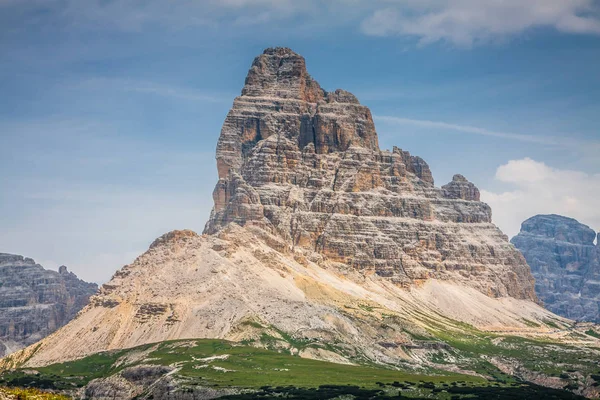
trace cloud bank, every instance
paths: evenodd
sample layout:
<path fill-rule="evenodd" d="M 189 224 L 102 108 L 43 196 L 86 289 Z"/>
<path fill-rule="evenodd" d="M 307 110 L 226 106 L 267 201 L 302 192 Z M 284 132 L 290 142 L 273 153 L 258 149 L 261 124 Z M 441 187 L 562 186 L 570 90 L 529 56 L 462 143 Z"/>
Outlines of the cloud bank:
<path fill-rule="evenodd" d="M 600 24 L 598 4 L 591 0 L 458 0 L 451 1 L 435 0 L 397 0 L 387 2 L 389 6 L 374 11 L 361 25 L 362 29 L 366 34 L 382 36 L 395 35 L 406 35 L 416 37 L 422 45 L 440 41 L 445 41 L 459 46 L 468 47 L 487 42 L 500 40 L 523 33 L 532 28 L 552 28 L 560 32 L 575 34 L 600 34 Z"/>
<path fill-rule="evenodd" d="M 554 168 L 529 158 L 518 160 L 512 160 L 498 168 L 495 175 L 495 179 L 512 187 L 512 189 L 504 192 L 481 191 L 482 200 L 488 203 L 492 208 L 494 221 L 510 238 L 519 232 L 521 223 L 528 218 L 537 214 L 557 214 L 573 218 L 597 231 L 600 230 L 600 207 L 597 200 L 600 196 L 600 174 L 590 174 L 585 172 Z"/>
<path fill-rule="evenodd" d="M 249 26 L 264 25 L 271 29 L 300 30 L 309 25 L 329 26 L 333 27 L 345 25 L 371 36 L 399 36 L 414 39 L 422 45 L 443 41 L 463 48 L 481 44 L 506 40 L 536 28 L 544 28 L 570 34 L 587 34 L 600 35 L 600 7 L 595 0 L 339 0 L 201 0 L 149 0 L 142 2 L 131 0 L 106 1 L 56 0 L 0 0 L 0 10 L 11 17 L 4 22 L 17 19 L 28 18 L 36 25 L 48 14 L 56 15 L 69 25 L 87 29 L 108 27 L 128 31 L 134 31 L 157 25 L 174 29 L 180 29 L 192 26 Z M 285 25 L 273 23 L 288 20 Z"/>

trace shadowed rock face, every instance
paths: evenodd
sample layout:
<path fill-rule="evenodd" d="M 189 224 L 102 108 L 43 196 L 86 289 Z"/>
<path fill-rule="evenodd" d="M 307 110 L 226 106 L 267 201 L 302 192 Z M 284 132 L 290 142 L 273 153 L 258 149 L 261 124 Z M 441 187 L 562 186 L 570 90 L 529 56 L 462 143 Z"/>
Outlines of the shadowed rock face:
<path fill-rule="evenodd" d="M 46 270 L 32 259 L 16 255 L 0 253 L 0 356 L 4 356 L 41 339 L 67 323 L 86 305 L 90 296 L 96 292 L 98 285 L 80 280 L 64 266 L 60 267 L 59 272 Z"/>
<path fill-rule="evenodd" d="M 573 219 L 557 215 L 537 215 L 523 222 L 520 233 L 512 239 L 512 243 L 524 254 L 536 281 L 535 288 L 538 295 L 548 309 L 558 314 L 575 320 L 600 322 L 600 247 L 594 244 L 596 234 L 593 230 Z"/>
<path fill-rule="evenodd" d="M 533 280 L 526 262 L 497 227 L 491 223 L 491 211 L 488 205 L 479 201 L 479 190 L 462 175 L 454 176 L 453 181 L 441 188 L 435 187 L 431 171 L 424 160 L 396 147 L 391 150 L 380 150 L 373 120 L 369 108 L 360 104 L 354 95 L 343 90 L 328 93 L 307 73 L 304 58 L 287 48 L 268 49 L 254 60 L 247 77 L 241 96 L 237 97 L 224 123 L 218 143 L 216 155 L 219 177 L 213 196 L 215 205 L 204 233 L 215 234 L 230 223 L 254 227 L 284 239 L 290 248 L 302 248 L 369 274 L 374 273 L 405 286 L 428 278 L 451 279 L 465 282 L 490 296 L 509 296 L 534 300 Z"/>

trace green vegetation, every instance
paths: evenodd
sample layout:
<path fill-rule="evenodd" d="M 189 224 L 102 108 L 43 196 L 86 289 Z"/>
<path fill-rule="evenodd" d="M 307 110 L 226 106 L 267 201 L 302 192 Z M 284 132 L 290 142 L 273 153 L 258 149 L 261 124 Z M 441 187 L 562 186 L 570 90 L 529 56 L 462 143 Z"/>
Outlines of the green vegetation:
<path fill-rule="evenodd" d="M 487 384 L 486 380 L 478 377 L 440 372 L 438 376 L 427 376 L 401 371 L 363 366 L 346 365 L 308 359 L 263 349 L 235 344 L 220 340 L 201 340 L 164 342 L 157 345 L 145 345 L 134 349 L 100 353 L 79 360 L 37 368 L 38 374 L 20 370 L 4 373 L 0 378 L 0 383 L 9 386 L 28 386 L 49 389 L 65 389 L 83 386 L 94 378 L 112 375 L 129 366 L 141 364 L 145 358 L 155 365 L 169 366 L 175 364 L 182 368 L 178 374 L 208 386 L 259 388 L 265 386 L 277 386 L 316 387 L 327 384 L 338 385 L 358 385 L 362 387 L 377 387 L 377 382 L 412 381 L 419 381 L 423 379 L 436 383 L 462 381 L 475 385 Z M 147 353 L 143 359 L 130 364 L 118 360 L 132 352 L 143 352 Z"/>
<path fill-rule="evenodd" d="M 586 377 L 597 372 L 597 354 L 592 353 L 593 349 L 570 345 L 542 338 L 534 339 L 483 332 L 472 326 L 440 315 L 433 317 L 415 312 L 414 317 L 424 323 L 432 337 L 442 344 L 437 351 L 430 351 L 428 357 L 431 362 L 437 364 L 451 364 L 465 371 L 473 371 L 503 384 L 517 383 L 519 378 L 503 373 L 498 367 L 518 365 L 521 370 L 564 379 L 566 389 L 576 390 L 584 383 L 576 375 L 564 373 L 568 370 L 574 370 Z M 545 324 L 554 328 L 565 329 L 565 327 L 559 327 L 554 321 L 546 320 Z M 536 322 L 524 321 L 531 326 Z"/>
<path fill-rule="evenodd" d="M 589 376 L 598 377 L 597 361 L 581 350 L 570 346 L 512 336 L 503 337 L 482 332 L 469 325 L 447 319 L 444 323 L 428 321 L 431 336 L 415 335 L 424 340 L 414 342 L 428 349 L 430 361 L 440 366 L 449 365 L 480 374 L 480 376 L 452 373 L 430 367 L 417 370 L 401 370 L 370 365 L 345 365 L 303 358 L 289 354 L 289 348 L 298 349 L 317 347 L 340 353 L 335 346 L 293 337 L 272 327 L 262 327 L 273 335 L 264 332 L 260 340 L 266 348 L 260 348 L 213 339 L 171 341 L 141 346 L 131 349 L 100 353 L 78 360 L 30 370 L 14 370 L 0 375 L 0 385 L 18 387 L 70 391 L 84 386 L 93 379 L 117 374 L 129 367 L 146 364 L 178 369 L 177 377 L 191 386 L 245 389 L 251 392 L 224 397 L 228 399 L 271 398 L 309 399 L 332 398 L 365 399 L 377 397 L 437 398 L 442 399 L 514 399 L 526 397 L 556 399 L 580 398 L 568 392 L 552 390 L 525 383 L 515 377 L 503 373 L 493 364 L 499 360 L 504 361 L 517 360 L 524 368 L 564 379 L 566 388 L 577 389 L 577 378 L 568 372 L 577 371 Z M 277 351 L 277 343 L 287 345 L 285 352 Z"/>
<path fill-rule="evenodd" d="M 417 380 L 424 379 L 421 375 L 386 369 L 338 364 L 302 358 L 258 348 L 237 345 L 217 340 L 195 340 L 195 346 L 185 347 L 177 347 L 177 351 L 172 351 L 173 342 L 161 344 L 158 349 L 150 354 L 148 358 L 159 358 L 162 365 L 169 365 L 175 363 L 182 364 L 181 375 L 196 378 L 207 384 L 223 386 L 236 386 L 250 388 L 259 388 L 265 386 L 276 386 L 315 387 L 326 384 L 337 385 L 357 385 L 367 387 L 376 387 L 379 381 Z M 467 380 L 473 384 L 486 382 L 484 379 L 456 374 L 437 375 L 426 379 L 436 382 L 447 382 L 455 380 Z M 197 360 L 222 356 L 208 363 L 210 367 L 199 368 Z"/>
<path fill-rule="evenodd" d="M 59 394 L 49 393 L 43 392 L 37 389 L 29 388 L 0 388 L 0 398 L 4 399 L 27 400 L 69 400 L 69 397 L 64 396 Z"/>
<path fill-rule="evenodd" d="M 363 310 L 364 311 L 368 312 L 372 312 L 374 311 L 374 307 L 371 306 L 366 304 L 359 304 L 359 308 Z"/>
<path fill-rule="evenodd" d="M 584 332 L 586 333 L 586 334 L 593 337 L 600 339 L 600 334 L 593 330 L 594 329 L 590 329 Z"/>
<path fill-rule="evenodd" d="M 324 385 L 317 388 L 277 387 L 265 387 L 257 392 L 226 396 L 221 399 L 234 400 L 265 399 L 278 400 L 282 398 L 291 399 L 318 400 L 323 399 L 363 399 L 384 398 L 429 399 L 433 398 L 447 400 L 467 399 L 478 400 L 494 399 L 499 400 L 517 400 L 528 399 L 566 400 L 585 399 L 583 397 L 564 391 L 524 384 L 504 387 L 488 386 L 471 387 L 457 384 L 452 385 L 438 386 L 431 384 L 431 382 L 409 383 L 394 382 L 390 385 L 380 383 L 378 389 L 369 389 L 348 385 L 344 386 Z"/>
<path fill-rule="evenodd" d="M 525 318 L 522 318 L 522 320 L 526 325 L 530 327 L 537 328 L 541 327 L 541 325 L 540 324 L 533 321 L 529 320 Z"/>
<path fill-rule="evenodd" d="M 51 389 L 66 390 L 84 386 L 93 379 L 108 376 L 120 370 L 120 368 L 113 366 L 120 357 L 128 352 L 126 349 L 119 351 L 98 353 L 76 361 L 60 364 L 56 364 L 46 367 L 36 368 L 37 374 L 26 369 L 6 372 L 0 375 L 0 385 L 24 387 L 32 387 L 42 389 Z M 149 348 L 149 346 L 142 346 L 141 348 Z"/>

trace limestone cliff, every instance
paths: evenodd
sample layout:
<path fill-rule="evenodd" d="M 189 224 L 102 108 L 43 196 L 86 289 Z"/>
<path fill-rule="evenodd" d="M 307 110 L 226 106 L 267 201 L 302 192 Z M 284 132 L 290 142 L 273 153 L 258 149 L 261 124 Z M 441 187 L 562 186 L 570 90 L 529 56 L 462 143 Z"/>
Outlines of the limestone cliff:
<path fill-rule="evenodd" d="M 97 285 L 80 280 L 64 266 L 60 267 L 59 272 L 46 270 L 32 259 L 16 255 L 0 253 L 0 356 L 4 356 L 39 340 L 66 324 L 87 304 L 89 298 L 98 289 Z"/>
<path fill-rule="evenodd" d="M 530 266 L 536 281 L 535 289 L 539 297 L 548 309 L 558 314 L 574 320 L 600 323 L 600 246 L 593 243 L 597 233 L 574 219 L 556 215 L 537 215 L 523 222 L 520 233 L 512 239 L 512 243 L 522 252 Z"/>
<path fill-rule="evenodd" d="M 380 149 L 371 113 L 354 95 L 342 90 L 327 92 L 307 73 L 304 58 L 287 48 L 268 49 L 254 60 L 243 89 L 226 118 L 217 147 L 218 182 L 214 191 L 214 208 L 204 233 L 214 234 L 230 223 L 256 227 L 284 239 L 287 246 L 316 252 L 327 259 L 367 274 L 376 274 L 404 286 L 432 278 L 461 281 L 490 296 L 506 296 L 534 300 L 533 280 L 526 262 L 497 227 L 491 223 L 491 209 L 480 201 L 478 188 L 461 175 L 455 175 L 452 182 L 440 188 L 435 187 L 431 171 L 425 161 L 395 147 L 390 151 Z"/>

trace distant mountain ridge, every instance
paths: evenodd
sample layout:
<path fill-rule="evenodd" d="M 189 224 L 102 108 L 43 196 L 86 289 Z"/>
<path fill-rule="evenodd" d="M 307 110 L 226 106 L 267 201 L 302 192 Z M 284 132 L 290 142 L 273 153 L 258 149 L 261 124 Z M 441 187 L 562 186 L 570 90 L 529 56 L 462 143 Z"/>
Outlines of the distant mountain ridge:
<path fill-rule="evenodd" d="M 98 287 L 95 283 L 88 283 L 78 279 L 76 275 L 68 271 L 66 266 L 61 266 L 58 271 L 47 270 L 30 258 L 12 254 L 0 253 L 0 356 L 4 356 L 38 341 L 67 323 L 87 304 L 89 297 L 97 291 Z"/>
<path fill-rule="evenodd" d="M 537 215 L 523 222 L 520 233 L 510 241 L 522 252 L 531 268 L 532 273 L 536 281 L 535 288 L 537 294 L 549 310 L 570 319 L 600 323 L 600 244 L 600 240 L 594 241 L 600 235 L 590 228 L 574 219 L 554 214 L 552 215 Z"/>

